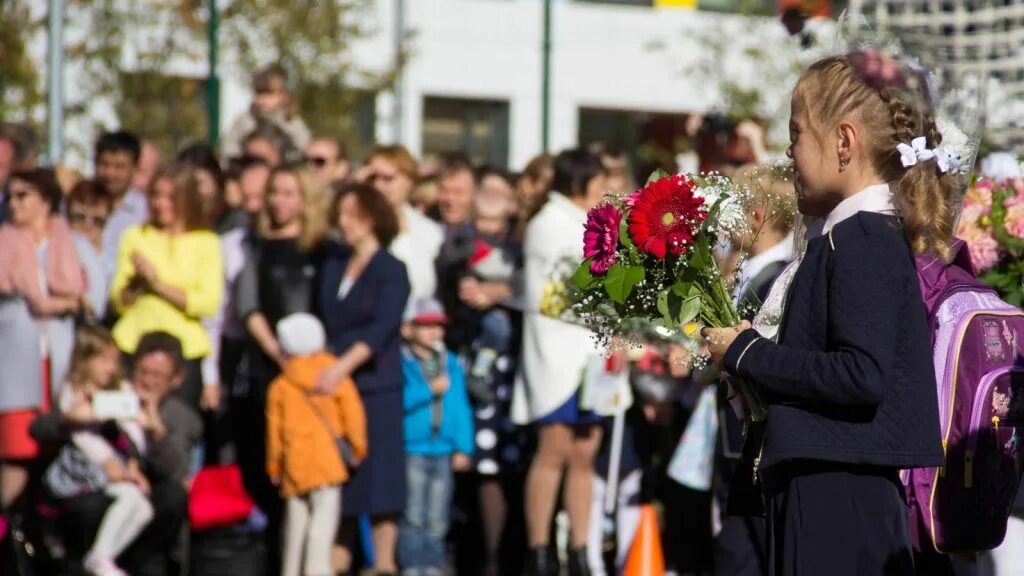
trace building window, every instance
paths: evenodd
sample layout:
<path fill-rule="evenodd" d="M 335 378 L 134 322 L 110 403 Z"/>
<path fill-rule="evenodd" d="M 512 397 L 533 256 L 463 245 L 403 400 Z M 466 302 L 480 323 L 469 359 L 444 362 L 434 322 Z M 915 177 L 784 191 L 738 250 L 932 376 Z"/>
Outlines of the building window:
<path fill-rule="evenodd" d="M 422 154 L 425 162 L 434 162 L 441 155 L 451 153 L 464 153 L 473 163 L 507 167 L 509 146 L 509 105 L 507 101 L 467 99 L 427 96 L 424 102 L 422 132 Z"/>

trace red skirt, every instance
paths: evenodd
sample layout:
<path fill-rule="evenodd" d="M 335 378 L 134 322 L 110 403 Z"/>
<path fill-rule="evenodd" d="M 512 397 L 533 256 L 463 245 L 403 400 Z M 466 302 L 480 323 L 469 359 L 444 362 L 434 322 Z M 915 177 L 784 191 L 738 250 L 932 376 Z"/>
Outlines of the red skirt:
<path fill-rule="evenodd" d="M 49 411 L 51 406 L 50 366 L 49 359 L 44 359 L 42 363 L 42 405 L 36 408 L 17 410 L 0 413 L 0 460 L 27 460 L 35 458 L 39 452 L 39 447 L 29 433 L 29 428 L 32 422 L 38 415 Z"/>

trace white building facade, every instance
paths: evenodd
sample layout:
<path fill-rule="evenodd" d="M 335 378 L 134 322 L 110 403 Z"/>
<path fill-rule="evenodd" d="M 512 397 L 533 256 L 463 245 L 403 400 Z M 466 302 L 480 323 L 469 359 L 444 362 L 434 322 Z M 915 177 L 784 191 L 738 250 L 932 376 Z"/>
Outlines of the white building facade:
<path fill-rule="evenodd" d="M 412 34 L 409 59 L 401 74 L 400 91 L 377 94 L 373 134 L 378 142 L 402 142 L 420 157 L 460 147 L 481 151 L 473 157 L 518 169 L 543 149 L 543 0 L 403 0 L 405 29 Z M 776 17 L 747 18 L 723 12 L 571 0 L 555 0 L 552 5 L 549 149 L 556 150 L 580 143 L 587 110 L 609 113 L 662 115 L 669 117 L 714 111 L 719 100 L 715 83 L 695 77 L 691 70 L 714 56 L 706 41 L 708 30 L 720 30 L 723 44 L 752 44 L 767 50 L 790 41 Z M 352 58 L 360 69 L 384 69 L 394 61 L 397 43 L 396 12 L 399 0 L 377 0 L 367 24 L 374 33 L 354 46 Z M 248 71 L 232 69 L 226 59 L 221 68 L 220 121 L 222 133 L 249 104 Z M 203 57 L 174 58 L 174 75 L 206 77 L 208 65 Z M 740 54 L 721 62 L 709 62 L 724 75 L 742 77 L 751 73 L 748 62 Z M 68 125 L 65 136 L 85 150 L 96 135 L 80 126 Z M 117 126 L 112 105 L 96 101 L 94 108 L 108 126 Z M 90 170 L 91 157 L 66 158 L 74 166 Z M 786 94 L 791 86 L 764 86 L 765 91 Z M 67 90 L 74 90 L 74 72 L 67 73 Z"/>

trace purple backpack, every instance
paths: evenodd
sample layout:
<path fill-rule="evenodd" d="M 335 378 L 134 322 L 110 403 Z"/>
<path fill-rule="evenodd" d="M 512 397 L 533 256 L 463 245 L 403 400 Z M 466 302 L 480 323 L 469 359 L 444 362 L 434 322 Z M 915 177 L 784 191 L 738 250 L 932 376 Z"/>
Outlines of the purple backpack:
<path fill-rule="evenodd" d="M 965 244 L 958 240 L 956 260 L 950 265 L 931 255 L 917 256 L 919 285 L 926 305 L 932 335 L 942 443 L 946 458 L 945 467 L 907 470 L 901 474 L 906 489 L 912 538 L 918 551 L 932 548 L 943 553 L 967 553 L 993 549 L 1002 542 L 1024 466 L 1024 359 L 1018 337 L 1024 337 L 1024 313 L 999 299 L 997 293 L 974 276 Z"/>

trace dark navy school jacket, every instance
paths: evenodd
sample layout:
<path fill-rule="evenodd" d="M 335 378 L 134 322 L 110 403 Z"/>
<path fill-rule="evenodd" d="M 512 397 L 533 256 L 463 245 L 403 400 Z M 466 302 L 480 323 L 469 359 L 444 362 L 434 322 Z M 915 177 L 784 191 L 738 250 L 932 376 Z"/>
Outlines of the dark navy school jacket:
<path fill-rule="evenodd" d="M 929 329 L 916 275 L 913 256 L 895 217 L 862 211 L 836 225 L 830 233 L 810 240 L 802 263 L 790 288 L 778 343 L 762 338 L 753 330 L 742 332 L 726 353 L 724 364 L 729 372 L 749 379 L 762 390 L 769 405 L 760 468 L 764 469 L 786 461 L 810 460 L 903 468 L 940 466 L 943 462 L 939 430 L 937 398 Z"/>
<path fill-rule="evenodd" d="M 318 296 L 321 318 L 325 326 L 329 348 L 332 353 L 341 354 L 358 341 L 367 344 L 373 351 L 372 358 L 356 370 L 353 377 L 361 394 L 401 391 L 403 385 L 400 348 L 401 342 L 400 329 L 406 304 L 410 293 L 410 286 L 405 266 L 385 249 L 378 250 L 344 298 L 337 295 L 351 252 L 347 248 L 335 247 L 328 253 L 321 265 Z"/>

